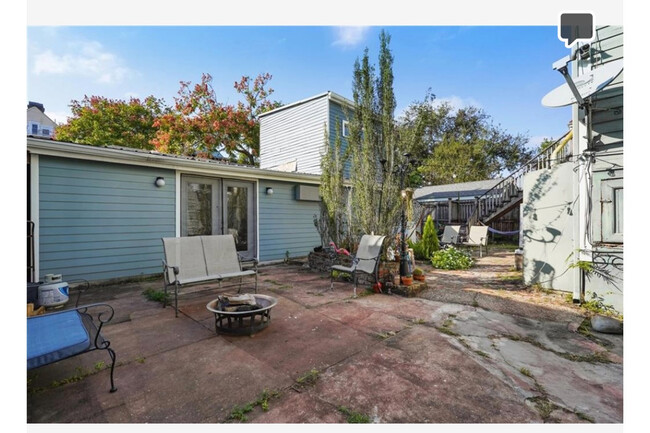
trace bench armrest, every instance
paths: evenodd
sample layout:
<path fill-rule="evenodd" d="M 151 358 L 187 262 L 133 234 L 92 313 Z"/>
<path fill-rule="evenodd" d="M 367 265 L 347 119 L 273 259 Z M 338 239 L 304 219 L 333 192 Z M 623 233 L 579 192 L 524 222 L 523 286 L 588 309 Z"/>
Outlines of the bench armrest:
<path fill-rule="evenodd" d="M 238 260 L 240 264 L 240 269 L 243 269 L 243 266 L 251 266 L 252 264 L 253 269 L 257 270 L 258 263 L 259 263 L 257 259 L 243 256 L 242 254 L 238 252 L 237 254 Z"/>

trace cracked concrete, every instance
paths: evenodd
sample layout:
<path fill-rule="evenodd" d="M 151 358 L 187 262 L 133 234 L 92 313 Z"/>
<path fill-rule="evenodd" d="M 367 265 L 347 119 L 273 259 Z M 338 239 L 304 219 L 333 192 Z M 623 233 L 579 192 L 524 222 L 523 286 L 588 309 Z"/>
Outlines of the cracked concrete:
<path fill-rule="evenodd" d="M 478 270 L 461 283 L 454 274 L 429 274 L 430 297 L 453 297 L 455 302 L 374 294 L 351 299 L 352 285 L 337 281 L 334 291 L 326 290 L 330 283 L 320 275 L 290 264 L 261 268 L 259 292 L 278 297 L 270 327 L 248 338 L 215 334 L 213 317 L 204 306 L 216 296 L 213 286 L 196 287 L 180 298 L 180 318 L 174 318 L 174 312 L 144 298 L 141 294 L 146 287 L 160 288 L 158 280 L 94 288 L 82 296 L 82 303 L 106 301 L 115 307 L 116 319 L 104 330 L 119 358 L 114 377 L 119 391 L 109 394 L 108 373 L 105 369 L 74 383 L 51 387 L 52 382 L 70 377 L 80 367 L 89 370 L 106 355 L 95 352 L 30 371 L 28 396 L 27 415 L 28 423 L 214 423 L 233 422 L 233 410 L 251 404 L 251 410 L 244 415 L 250 423 L 346 423 L 346 412 L 363 414 L 376 423 L 623 423 L 623 336 L 599 335 L 594 339 L 577 332 L 583 318 L 576 310 L 505 297 L 494 281 L 482 288 Z M 279 394 L 269 399 L 266 412 L 256 403 L 265 389 Z M 313 383 L 296 386 L 297 379 L 315 370 Z M 446 277 L 451 275 L 452 282 L 446 290 Z M 496 255 L 485 258 L 490 261 L 499 259 Z"/>

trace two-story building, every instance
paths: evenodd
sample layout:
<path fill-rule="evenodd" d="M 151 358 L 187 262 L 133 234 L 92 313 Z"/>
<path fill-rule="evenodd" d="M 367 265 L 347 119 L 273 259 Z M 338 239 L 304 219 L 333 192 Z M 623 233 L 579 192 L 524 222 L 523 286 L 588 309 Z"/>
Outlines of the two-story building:
<path fill-rule="evenodd" d="M 45 114 L 45 110 L 43 104 L 30 101 L 27 107 L 27 135 L 36 137 L 53 138 L 56 125 L 54 121 Z"/>
<path fill-rule="evenodd" d="M 573 300 L 597 300 L 623 313 L 623 150 L 623 73 L 618 64 L 613 72 L 615 79 L 585 99 L 584 106 L 575 101 L 572 105 L 572 139 L 565 144 L 569 147 L 566 158 L 554 161 L 551 167 L 527 173 L 524 179 L 524 198 L 522 206 L 524 261 L 524 278 L 527 283 L 573 293 Z M 594 39 L 588 43 L 577 43 L 571 51 L 569 66 L 573 81 L 586 76 L 582 82 L 589 83 L 591 77 L 597 77 L 599 68 L 612 68 L 612 62 L 623 63 L 623 28 L 619 26 L 601 26 L 596 28 Z M 549 72 L 557 75 L 559 85 L 565 80 L 550 68 Z"/>

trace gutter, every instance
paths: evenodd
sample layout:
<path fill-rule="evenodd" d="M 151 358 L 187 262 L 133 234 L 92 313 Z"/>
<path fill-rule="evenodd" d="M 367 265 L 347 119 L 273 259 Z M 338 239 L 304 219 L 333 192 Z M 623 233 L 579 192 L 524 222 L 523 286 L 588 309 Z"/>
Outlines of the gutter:
<path fill-rule="evenodd" d="M 223 175 L 248 179 L 260 179 L 282 181 L 291 181 L 319 185 L 321 180 L 319 175 L 303 173 L 283 172 L 259 168 L 250 166 L 230 165 L 207 160 L 190 159 L 157 153 L 158 152 L 133 151 L 63 142 L 27 137 L 27 150 L 32 154 L 108 162 L 114 163 L 164 168 L 174 170 L 186 170 L 195 173 L 201 173 L 213 175 Z"/>

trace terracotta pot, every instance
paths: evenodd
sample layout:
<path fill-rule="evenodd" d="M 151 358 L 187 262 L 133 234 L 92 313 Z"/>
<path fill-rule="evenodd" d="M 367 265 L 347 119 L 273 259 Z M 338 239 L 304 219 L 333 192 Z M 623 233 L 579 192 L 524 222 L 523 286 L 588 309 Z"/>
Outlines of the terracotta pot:
<path fill-rule="evenodd" d="M 402 278 L 401 276 L 401 281 L 402 285 L 408 286 L 412 285 L 413 281 L 413 277 L 409 277 L 403 276 Z"/>
<path fill-rule="evenodd" d="M 425 275 L 415 275 L 413 276 L 414 280 L 421 281 L 425 281 Z"/>

